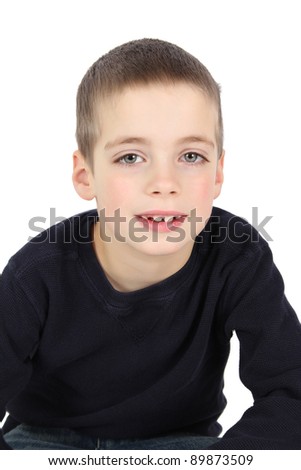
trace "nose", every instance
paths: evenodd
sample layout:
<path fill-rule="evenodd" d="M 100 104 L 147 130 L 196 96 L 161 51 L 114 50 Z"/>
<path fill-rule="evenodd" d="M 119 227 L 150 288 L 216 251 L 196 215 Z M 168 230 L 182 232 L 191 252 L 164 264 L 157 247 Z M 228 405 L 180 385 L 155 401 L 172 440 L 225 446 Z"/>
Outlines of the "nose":
<path fill-rule="evenodd" d="M 147 194 L 153 196 L 166 197 L 175 196 L 180 193 L 180 186 L 176 172 L 172 165 L 160 162 L 162 163 L 155 165 L 150 169 L 149 178 L 147 184 Z"/>

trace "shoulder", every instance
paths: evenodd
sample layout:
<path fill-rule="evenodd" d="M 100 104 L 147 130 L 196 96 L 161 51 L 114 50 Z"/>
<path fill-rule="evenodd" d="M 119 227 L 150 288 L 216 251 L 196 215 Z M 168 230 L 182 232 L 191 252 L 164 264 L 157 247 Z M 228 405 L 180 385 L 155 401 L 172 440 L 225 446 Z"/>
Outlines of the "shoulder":
<path fill-rule="evenodd" d="M 77 246 L 81 243 L 91 243 L 90 230 L 92 222 L 97 220 L 97 210 L 91 210 L 73 216 L 62 221 L 48 228 L 35 237 L 31 239 L 16 253 L 9 260 L 8 266 L 12 268 L 17 277 L 38 266 L 42 267 L 49 264 L 61 263 L 69 259 L 76 259 L 78 251 Z"/>
<path fill-rule="evenodd" d="M 270 251 L 268 243 L 260 233 L 256 227 L 243 218 L 218 207 L 214 207 L 211 215 L 204 229 L 204 233 L 200 234 L 211 250 L 214 248 L 220 252 L 224 252 L 233 257 L 239 256 L 248 257 L 253 257 L 262 253 Z"/>

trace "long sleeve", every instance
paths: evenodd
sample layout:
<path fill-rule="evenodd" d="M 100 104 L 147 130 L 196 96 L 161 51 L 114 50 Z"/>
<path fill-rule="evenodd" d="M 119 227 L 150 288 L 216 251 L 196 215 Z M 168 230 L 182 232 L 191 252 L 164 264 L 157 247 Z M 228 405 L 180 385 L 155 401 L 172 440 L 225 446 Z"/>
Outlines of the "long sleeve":
<path fill-rule="evenodd" d="M 234 229 L 252 230 L 242 220 L 218 209 L 215 213 L 220 220 L 204 231 L 203 243 L 196 243 L 189 261 L 180 271 L 167 279 L 146 289 L 122 294 L 110 287 L 90 245 L 82 234 L 90 233 L 89 224 L 96 218 L 91 211 L 64 221 L 30 242 L 13 257 L 4 271 L 0 283 L 0 418 L 4 417 L 5 409 L 19 422 L 40 426 L 66 427 L 88 434 L 113 438 L 136 438 L 166 433 L 173 429 L 191 428 L 205 435 L 216 435 L 220 429 L 216 421 L 224 409 L 225 401 L 222 393 L 224 368 L 228 357 L 230 339 L 234 330 L 240 341 L 240 378 L 253 394 L 254 404 L 212 449 L 301 449 L 301 327 L 296 315 L 285 298 L 283 281 L 273 262 L 269 247 L 264 240 L 243 242 L 239 232 L 234 238 Z"/>
<path fill-rule="evenodd" d="M 246 254 L 242 269 L 237 268 L 232 274 L 232 281 L 228 286 L 224 303 L 227 307 L 226 335 L 230 337 L 235 330 L 240 343 L 240 376 L 242 383 L 253 393 L 254 405 L 246 411 L 238 422 L 228 430 L 220 441 L 209 448 L 212 449 L 301 449 L 301 326 L 295 313 L 285 297 L 284 286 L 281 276 L 273 262 L 271 251 L 264 241 L 252 251 Z"/>
<path fill-rule="evenodd" d="M 18 282 L 9 268 L 7 266 L 0 279 L 0 422 L 5 417 L 5 408 L 8 402 L 22 390 L 29 380 L 32 372 L 31 357 L 35 349 L 39 339 L 39 323 L 36 312 L 34 308 L 20 287 Z M 0 432 L 0 448 L 7 448 Z"/>

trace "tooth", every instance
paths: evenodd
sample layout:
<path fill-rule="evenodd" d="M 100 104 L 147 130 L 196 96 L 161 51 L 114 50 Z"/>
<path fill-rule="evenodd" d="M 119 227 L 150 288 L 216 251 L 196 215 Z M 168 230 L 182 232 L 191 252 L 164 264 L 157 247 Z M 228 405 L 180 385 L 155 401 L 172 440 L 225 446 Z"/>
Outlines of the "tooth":
<path fill-rule="evenodd" d="M 160 216 L 156 217 L 154 217 L 153 220 L 157 222 L 164 221 L 164 217 Z"/>
<path fill-rule="evenodd" d="M 165 217 L 165 221 L 168 223 L 172 221 L 174 218 L 174 216 L 168 216 L 170 217 Z"/>

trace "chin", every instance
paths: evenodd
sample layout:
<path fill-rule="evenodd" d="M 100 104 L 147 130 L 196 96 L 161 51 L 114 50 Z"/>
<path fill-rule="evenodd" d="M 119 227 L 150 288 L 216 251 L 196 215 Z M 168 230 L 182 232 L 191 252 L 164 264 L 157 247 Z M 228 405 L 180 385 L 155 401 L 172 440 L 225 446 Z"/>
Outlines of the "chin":
<path fill-rule="evenodd" d="M 142 254 L 152 256 L 162 256 L 175 255 L 180 252 L 184 249 L 188 247 L 188 241 L 165 241 L 167 240 L 161 241 L 151 241 L 147 240 L 148 241 L 141 242 L 131 246 L 138 252 L 138 251 Z M 190 244 L 192 244 L 192 240 Z"/>

